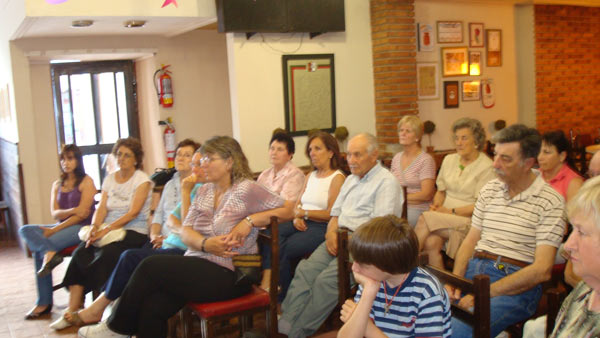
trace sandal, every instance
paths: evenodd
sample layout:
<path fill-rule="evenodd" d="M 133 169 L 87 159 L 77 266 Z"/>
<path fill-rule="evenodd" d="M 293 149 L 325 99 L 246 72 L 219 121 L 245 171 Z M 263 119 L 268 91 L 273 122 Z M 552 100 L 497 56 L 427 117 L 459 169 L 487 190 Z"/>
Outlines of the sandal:
<path fill-rule="evenodd" d="M 81 327 L 91 325 L 96 324 L 100 321 L 88 322 L 84 322 L 79 315 L 79 311 L 75 312 L 71 312 L 70 314 L 71 316 L 71 320 L 70 321 L 72 325 Z"/>

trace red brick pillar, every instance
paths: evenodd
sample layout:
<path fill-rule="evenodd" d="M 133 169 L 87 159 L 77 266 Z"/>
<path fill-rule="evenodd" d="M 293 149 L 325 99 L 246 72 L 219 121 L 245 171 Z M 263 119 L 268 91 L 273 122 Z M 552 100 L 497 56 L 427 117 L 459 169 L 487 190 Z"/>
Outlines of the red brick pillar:
<path fill-rule="evenodd" d="M 370 0 L 375 94 L 376 135 L 380 143 L 380 147 L 384 157 L 393 155 L 386 151 L 388 144 L 397 144 L 398 140 L 396 125 L 403 115 L 418 114 L 416 75 L 416 29 L 414 17 L 414 0 Z"/>

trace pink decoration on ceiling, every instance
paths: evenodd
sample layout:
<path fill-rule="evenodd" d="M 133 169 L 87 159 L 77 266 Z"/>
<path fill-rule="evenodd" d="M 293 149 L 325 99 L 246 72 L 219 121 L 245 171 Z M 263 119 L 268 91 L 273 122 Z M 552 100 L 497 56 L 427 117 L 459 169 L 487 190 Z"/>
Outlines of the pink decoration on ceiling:
<path fill-rule="evenodd" d="M 68 1 L 66 0 L 46 0 L 46 2 L 53 5 L 55 4 L 59 4 Z"/>
<path fill-rule="evenodd" d="M 170 4 L 174 4 L 177 8 L 178 6 L 177 1 L 175 0 L 165 0 L 165 1 L 161 7 L 162 8 L 163 8 L 169 5 Z"/>

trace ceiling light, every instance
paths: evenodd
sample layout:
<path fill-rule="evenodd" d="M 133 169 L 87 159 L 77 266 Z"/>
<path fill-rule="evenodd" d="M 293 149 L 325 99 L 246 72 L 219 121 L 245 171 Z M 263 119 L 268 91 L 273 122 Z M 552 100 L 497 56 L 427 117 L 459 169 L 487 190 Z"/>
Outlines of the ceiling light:
<path fill-rule="evenodd" d="M 82 28 L 92 26 L 94 22 L 93 20 L 74 20 L 76 21 L 72 21 L 71 27 L 76 28 Z"/>
<path fill-rule="evenodd" d="M 146 23 L 146 21 L 142 20 L 130 20 L 123 23 L 124 27 L 129 28 L 138 28 L 143 27 Z"/>

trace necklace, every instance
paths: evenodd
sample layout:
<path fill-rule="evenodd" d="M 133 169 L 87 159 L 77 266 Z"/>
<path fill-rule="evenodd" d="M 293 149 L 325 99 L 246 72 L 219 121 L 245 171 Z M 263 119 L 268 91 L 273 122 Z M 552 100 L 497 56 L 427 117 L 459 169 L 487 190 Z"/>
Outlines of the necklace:
<path fill-rule="evenodd" d="M 401 285 L 399 285 L 398 284 L 397 289 L 393 296 L 390 299 L 388 304 L 387 294 L 386 283 L 385 281 L 383 282 L 384 286 L 385 303 L 384 310 L 384 316 L 386 316 L 388 314 L 389 310 L 390 307 L 393 301 L 393 300 L 401 288 Z"/>

